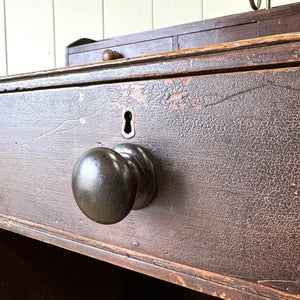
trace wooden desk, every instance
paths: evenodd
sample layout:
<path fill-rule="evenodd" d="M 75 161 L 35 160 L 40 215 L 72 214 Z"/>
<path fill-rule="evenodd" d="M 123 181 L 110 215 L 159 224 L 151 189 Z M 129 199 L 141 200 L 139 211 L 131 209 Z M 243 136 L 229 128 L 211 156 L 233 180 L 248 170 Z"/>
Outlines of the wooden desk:
<path fill-rule="evenodd" d="M 276 7 L 222 17 L 164 28 L 138 33 L 130 34 L 125 36 L 115 37 L 99 41 L 95 41 L 88 39 L 81 39 L 74 42 L 66 48 L 66 66 L 72 66 L 100 62 L 102 61 L 104 52 L 109 51 L 106 55 L 106 59 L 114 59 L 113 50 L 119 54 L 114 56 L 127 58 L 158 53 L 193 48 L 197 48 L 222 43 L 240 40 L 300 31 L 300 2 Z"/>
<path fill-rule="evenodd" d="M 0 125 L 0 153 L 1 157 L 0 192 L 0 224 L 2 228 L 186 287 L 198 291 L 226 299 L 299 299 L 299 207 L 299 91 L 300 33 L 295 33 L 230 43 L 96 64 L 32 73 L 1 78 L 0 93 L 1 112 Z M 144 209 L 133 211 L 121 222 L 111 225 L 98 224 L 84 215 L 74 201 L 71 185 L 73 167 L 81 154 L 93 147 L 112 147 L 125 142 L 142 146 L 152 154 L 157 163 L 157 191 L 154 200 Z M 122 134 L 124 109 L 129 108 L 135 113 L 135 136 L 127 140 Z"/>

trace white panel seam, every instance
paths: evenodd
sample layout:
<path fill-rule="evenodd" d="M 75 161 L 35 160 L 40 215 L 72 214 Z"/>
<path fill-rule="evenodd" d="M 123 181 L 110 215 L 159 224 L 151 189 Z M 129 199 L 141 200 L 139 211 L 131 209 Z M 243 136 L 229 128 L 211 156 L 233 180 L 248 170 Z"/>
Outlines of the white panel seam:
<path fill-rule="evenodd" d="M 104 40 L 106 38 L 105 33 L 105 0 L 101 0 L 102 2 L 102 34 Z"/>
<path fill-rule="evenodd" d="M 52 0 L 52 14 L 53 30 L 53 56 L 54 64 L 54 68 L 56 68 L 57 64 L 57 59 L 56 50 L 57 52 L 56 45 L 56 23 L 55 19 L 56 21 L 55 14 L 55 0 Z"/>
<path fill-rule="evenodd" d="M 151 0 L 151 12 L 152 16 L 151 14 L 152 18 L 152 30 L 154 30 L 154 3 L 153 5 L 154 0 Z"/>
<path fill-rule="evenodd" d="M 5 57 L 5 70 L 7 76 L 8 74 L 8 53 L 7 38 L 7 34 L 6 17 L 6 5 L 5 1 L 7 0 L 3 0 L 3 6 L 4 22 L 4 39 L 5 47 L 4 45 Z"/>

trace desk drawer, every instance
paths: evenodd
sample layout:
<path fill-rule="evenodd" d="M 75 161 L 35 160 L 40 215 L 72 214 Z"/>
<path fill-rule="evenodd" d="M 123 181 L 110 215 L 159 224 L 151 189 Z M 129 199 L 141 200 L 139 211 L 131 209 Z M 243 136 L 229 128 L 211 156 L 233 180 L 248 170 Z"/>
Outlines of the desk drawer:
<path fill-rule="evenodd" d="M 120 54 L 107 56 L 111 59 L 115 59 L 120 55 L 125 58 L 130 58 L 138 56 L 181 49 L 186 49 L 240 40 L 291 32 L 296 32 L 300 30 L 299 13 L 300 15 L 300 3 L 296 3 L 274 7 L 270 10 L 263 9 L 253 12 L 249 12 L 227 16 L 169 27 L 138 33 L 96 41 L 85 39 L 78 40 L 66 47 L 66 66 L 72 66 L 103 61 L 103 51 L 108 50 L 116 51 Z"/>
<path fill-rule="evenodd" d="M 0 130 L 1 168 L 0 181 L 1 221 L 2 227 L 158 277 L 211 294 L 216 285 L 220 286 L 216 295 L 221 296 L 224 290 L 229 296 L 233 289 L 243 293 L 234 299 L 260 299 L 265 292 L 270 297 L 293 299 L 299 291 L 299 211 L 300 205 L 298 192 L 299 134 L 299 110 L 300 70 L 298 66 L 278 69 L 187 76 L 145 80 L 38 89 L 0 94 L 1 112 Z M 121 222 L 111 225 L 101 225 L 87 218 L 77 206 L 72 194 L 71 181 L 73 167 L 81 154 L 93 147 L 113 147 L 123 142 L 141 145 L 154 155 L 157 165 L 157 192 L 153 201 L 144 209 L 133 211 Z M 127 140 L 121 135 L 124 109 L 129 109 L 135 113 L 135 136 Z M 244 282 L 248 283 L 246 292 L 236 285 L 243 286 Z M 210 280 L 214 285 L 207 285 Z"/>
<path fill-rule="evenodd" d="M 137 56 L 147 55 L 162 52 L 172 51 L 172 37 L 167 37 L 165 38 L 157 39 L 153 41 L 144 41 L 136 42 L 131 44 L 111 46 L 110 45 L 109 50 L 113 51 L 117 51 L 123 58 L 131 58 Z M 93 51 L 85 51 L 76 53 L 70 53 L 66 59 L 68 64 L 68 66 L 72 66 L 85 64 L 98 62 L 102 61 L 103 57 L 103 52 L 109 48 L 100 48 Z"/>

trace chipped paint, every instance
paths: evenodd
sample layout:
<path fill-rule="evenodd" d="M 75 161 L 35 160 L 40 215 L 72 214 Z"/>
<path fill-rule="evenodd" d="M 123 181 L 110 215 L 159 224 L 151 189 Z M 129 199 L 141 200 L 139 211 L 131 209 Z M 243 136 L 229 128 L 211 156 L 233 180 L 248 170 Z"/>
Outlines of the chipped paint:
<path fill-rule="evenodd" d="M 181 93 L 176 93 L 175 95 L 175 93 L 170 96 L 170 102 L 175 103 L 180 102 L 183 94 L 185 92 L 179 92 Z"/>
<path fill-rule="evenodd" d="M 180 103 L 182 99 L 182 94 L 183 96 L 184 92 L 179 92 L 181 93 L 172 94 L 169 99 L 170 102 L 169 107 L 171 109 L 180 110 L 184 109 L 184 103 Z"/>
<path fill-rule="evenodd" d="M 147 101 L 147 97 L 144 90 L 144 85 L 132 85 L 131 87 L 130 94 L 130 98 L 135 100 L 137 103 L 142 104 L 146 103 Z"/>
<path fill-rule="evenodd" d="M 267 283 L 273 283 L 271 282 L 280 283 L 290 283 L 297 284 L 297 281 L 289 280 L 283 280 L 279 279 L 277 280 L 262 280 L 256 281 L 260 284 Z"/>
<path fill-rule="evenodd" d="M 121 84 L 121 90 L 122 96 L 123 96 L 129 101 L 134 102 L 141 105 L 147 103 L 147 96 L 145 92 L 145 88 L 144 84 L 139 84 L 133 85 L 125 83 L 127 84 Z"/>
<path fill-rule="evenodd" d="M 10 227 L 12 226 L 12 221 L 8 219 L 9 220 L 0 220 L 0 224 L 5 224 L 5 226 Z"/>
<path fill-rule="evenodd" d="M 227 297 L 225 293 L 222 293 L 222 294 L 218 296 L 222 299 L 228 300 L 232 300 L 231 299 Z"/>
<path fill-rule="evenodd" d="M 174 83 L 173 79 L 164 79 L 163 82 L 165 85 L 169 85 Z"/>
<path fill-rule="evenodd" d="M 263 37 L 253 38 L 236 42 L 230 42 L 189 49 L 158 53 L 127 59 L 119 59 L 115 61 L 94 63 L 80 66 L 45 71 L 41 71 L 25 74 L 13 75 L 1 78 L 0 94 L 9 91 L 31 90 L 44 87 L 54 87 L 69 86 L 75 84 L 86 83 L 85 74 L 91 73 L 88 80 L 89 84 L 94 83 L 106 82 L 108 78 L 114 78 L 113 80 L 141 78 L 140 67 L 143 71 L 142 78 L 144 79 L 150 76 L 151 78 L 160 76 L 162 74 L 166 75 L 166 68 L 168 69 L 170 62 L 173 66 L 175 58 L 177 66 L 184 60 L 190 63 L 184 65 L 184 69 L 180 69 L 180 74 L 186 71 L 204 71 L 203 63 L 199 69 L 197 64 L 193 65 L 194 61 L 198 62 L 200 58 L 208 63 L 206 70 L 224 70 L 234 67 L 227 60 L 219 60 L 222 53 L 229 54 L 229 58 L 233 52 L 234 58 L 234 65 L 235 68 L 245 66 L 245 59 L 241 60 L 237 59 L 241 54 L 236 55 L 236 50 L 242 50 L 246 48 L 251 48 L 251 52 L 255 51 L 255 57 L 259 57 L 260 53 L 265 53 L 265 48 L 274 43 L 274 52 L 279 51 L 275 48 L 280 48 L 282 56 L 275 61 L 265 61 L 266 64 L 289 62 L 291 63 L 298 59 L 299 55 L 299 48 L 296 44 L 300 39 L 300 33 L 296 33 L 288 33 Z M 145 68 L 146 64 L 155 60 L 156 69 L 150 68 Z M 161 63 L 157 60 L 163 60 L 165 68 L 161 68 Z M 128 61 L 132 62 L 134 67 L 128 67 Z M 174 77 L 175 68 L 173 73 L 172 71 L 168 72 Z M 103 66 L 105 72 L 99 72 Z M 295 47 L 294 52 L 291 52 L 291 47 Z M 221 53 L 216 58 L 215 52 Z M 256 64 L 261 65 L 260 58 Z M 212 65 L 208 62 L 212 59 Z M 213 54 L 211 58 L 209 54 Z M 121 71 L 123 67 L 125 71 Z"/>
<path fill-rule="evenodd" d="M 83 92 L 79 90 L 78 95 L 79 93 L 78 102 L 78 106 L 81 107 L 82 107 L 82 105 L 84 97 L 84 93 Z"/>
<path fill-rule="evenodd" d="M 86 119 L 82 117 L 80 118 L 79 119 L 80 124 L 82 124 L 82 125 L 86 124 Z"/>
<path fill-rule="evenodd" d="M 188 287 L 187 286 L 185 282 L 181 276 L 177 275 L 176 274 L 177 281 L 178 279 L 178 284 L 179 284 L 184 287 Z"/>
<path fill-rule="evenodd" d="M 200 104 L 192 104 L 192 106 L 194 110 L 198 110 L 202 109 L 202 105 Z"/>
<path fill-rule="evenodd" d="M 191 77 L 184 77 L 183 79 L 182 77 L 182 82 L 184 86 L 185 86 L 189 85 L 192 79 Z"/>

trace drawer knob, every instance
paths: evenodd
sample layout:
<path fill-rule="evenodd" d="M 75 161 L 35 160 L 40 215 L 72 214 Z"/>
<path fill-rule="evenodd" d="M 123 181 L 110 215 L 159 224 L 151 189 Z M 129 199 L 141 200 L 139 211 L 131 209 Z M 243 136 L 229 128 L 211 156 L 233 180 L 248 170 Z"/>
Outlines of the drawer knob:
<path fill-rule="evenodd" d="M 119 52 L 110 50 L 111 49 L 106 49 L 105 51 L 104 49 L 102 56 L 102 60 L 105 61 L 113 60 L 121 58 L 121 56 Z"/>
<path fill-rule="evenodd" d="M 102 224 L 112 224 L 120 221 L 127 216 L 131 209 L 139 209 L 143 208 L 150 203 L 154 196 L 156 188 L 156 182 L 155 169 L 152 157 L 149 152 L 140 146 L 129 144 L 122 144 L 117 146 L 112 150 L 107 148 L 101 147 L 90 149 L 81 156 L 76 163 L 73 171 L 72 180 L 72 188 L 74 197 L 77 204 L 86 216 L 95 221 Z"/>

